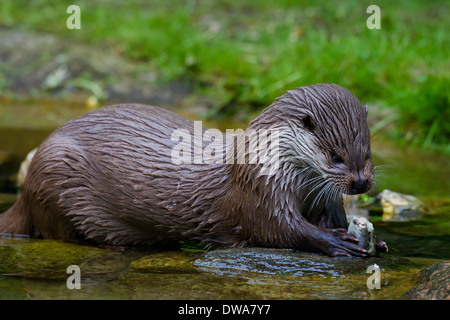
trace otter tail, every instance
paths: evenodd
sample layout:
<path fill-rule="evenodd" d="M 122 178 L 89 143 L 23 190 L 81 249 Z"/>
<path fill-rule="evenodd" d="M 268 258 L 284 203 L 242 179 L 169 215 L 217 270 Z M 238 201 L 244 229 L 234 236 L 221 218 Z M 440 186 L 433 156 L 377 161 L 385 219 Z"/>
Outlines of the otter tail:
<path fill-rule="evenodd" d="M 21 196 L 12 207 L 2 214 L 0 214 L 0 234 L 16 234 L 29 235 L 31 232 L 31 225 L 28 220 L 23 207 L 23 197 Z"/>

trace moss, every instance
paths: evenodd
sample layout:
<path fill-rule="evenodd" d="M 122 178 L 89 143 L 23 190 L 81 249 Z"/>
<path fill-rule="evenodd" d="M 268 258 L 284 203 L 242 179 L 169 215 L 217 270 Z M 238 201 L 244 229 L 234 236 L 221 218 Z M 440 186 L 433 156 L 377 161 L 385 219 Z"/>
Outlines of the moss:
<path fill-rule="evenodd" d="M 77 265 L 83 269 L 88 263 L 105 256 L 106 251 L 94 247 L 84 246 L 52 240 L 42 240 L 38 241 L 31 241 L 27 243 L 14 246 L 0 246 L 0 272 L 4 273 L 17 274 L 26 277 L 53 279 L 62 279 L 67 277 L 67 267 L 71 265 Z"/>
<path fill-rule="evenodd" d="M 0 273 L 15 273 L 19 270 L 17 266 L 20 260 L 21 260 L 20 256 L 17 255 L 17 249 L 14 248 L 9 246 L 0 246 Z"/>
<path fill-rule="evenodd" d="M 135 272 L 152 273 L 190 273 L 198 271 L 193 264 L 193 255 L 186 252 L 178 251 L 169 251 L 167 252 L 157 253 L 152 255 L 143 257 L 135 261 L 130 264 L 130 270 Z"/>

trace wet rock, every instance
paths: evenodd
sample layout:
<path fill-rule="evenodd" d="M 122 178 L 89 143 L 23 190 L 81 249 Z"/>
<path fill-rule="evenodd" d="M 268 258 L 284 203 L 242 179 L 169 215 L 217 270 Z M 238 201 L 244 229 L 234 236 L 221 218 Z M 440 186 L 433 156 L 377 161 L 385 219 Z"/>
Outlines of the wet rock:
<path fill-rule="evenodd" d="M 376 264 L 389 269 L 408 264 L 405 259 L 393 256 L 383 255 L 379 257 L 365 258 L 333 258 L 319 254 L 298 252 L 288 249 L 250 248 L 242 248 L 238 249 L 234 249 L 214 250 L 203 255 L 203 257 L 197 259 L 194 263 L 200 270 L 222 275 L 232 275 L 237 273 L 244 276 L 249 273 L 274 274 L 282 275 L 303 276 L 311 275 L 325 277 L 344 277 L 351 273 L 356 273 L 365 272 L 370 265 Z"/>
<path fill-rule="evenodd" d="M 190 273 L 198 271 L 194 265 L 193 266 L 194 255 L 181 251 L 169 251 L 167 252 L 157 253 L 147 256 L 141 258 L 135 261 L 130 264 L 130 270 L 134 272 L 151 273 Z"/>
<path fill-rule="evenodd" d="M 429 266 L 420 271 L 415 277 L 416 283 L 415 287 L 406 293 L 405 296 L 407 299 L 422 300 L 438 300 L 443 299 L 450 300 L 450 261 L 443 261 Z"/>
<path fill-rule="evenodd" d="M 81 245 L 53 240 L 42 240 L 26 238 L 0 238 L 0 273 L 26 277 L 48 279 L 67 279 L 67 268 L 71 265 L 76 265 L 80 267 L 83 276 L 106 273 L 110 272 L 124 266 L 119 263 L 120 253 L 109 250 L 105 250 L 94 247 Z"/>
<path fill-rule="evenodd" d="M 422 216 L 423 206 L 422 202 L 415 197 L 394 192 L 386 189 L 380 194 L 383 210 L 382 221 L 413 221 L 420 220 Z"/>
<path fill-rule="evenodd" d="M 421 269 L 416 264 L 411 265 L 407 260 L 390 255 L 368 258 L 332 258 L 317 254 L 300 253 L 290 250 L 255 248 L 216 250 L 205 253 L 196 253 L 173 251 L 152 253 L 155 249 L 128 249 L 124 251 L 115 251 L 64 243 L 53 240 L 25 239 L 0 239 L 0 277 L 7 281 L 1 282 L 7 293 L 16 292 L 16 296 L 31 299 L 228 299 L 400 299 L 406 291 L 412 287 L 411 277 Z M 81 274 L 81 290 L 68 290 L 66 284 L 67 276 L 66 269 L 68 264 L 76 264 L 80 266 Z M 381 267 L 380 290 L 367 288 L 367 280 L 372 275 L 367 273 L 368 267 L 375 264 Z M 0 299 L 5 297 L 5 290 L 0 290 Z M 52 279 L 56 281 L 44 281 L 40 279 Z M 4 274 L 15 275 L 9 278 Z"/>
<path fill-rule="evenodd" d="M 332 258 L 318 254 L 300 253 L 293 250 L 262 248 L 237 248 L 215 250 L 195 255 L 178 252 L 162 252 L 134 261 L 130 266 L 130 272 L 123 273 L 120 278 L 123 284 L 132 288 L 137 298 L 142 299 L 268 299 L 384 299 L 400 298 L 409 287 L 411 275 L 417 272 L 419 268 L 406 259 L 389 255 L 383 255 L 371 258 Z M 381 290 L 369 289 L 366 280 L 372 275 L 367 273 L 368 267 L 375 264 L 381 267 Z M 176 265 L 190 262 L 197 271 L 190 274 L 191 266 L 186 270 Z M 135 268 L 142 262 L 149 262 L 150 269 Z"/>

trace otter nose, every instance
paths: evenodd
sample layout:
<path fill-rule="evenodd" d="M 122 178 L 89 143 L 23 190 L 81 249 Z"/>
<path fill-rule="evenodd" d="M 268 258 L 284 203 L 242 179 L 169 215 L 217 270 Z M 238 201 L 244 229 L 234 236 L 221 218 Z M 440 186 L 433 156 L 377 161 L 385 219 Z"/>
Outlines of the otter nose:
<path fill-rule="evenodd" d="M 354 194 L 360 194 L 366 192 L 370 189 L 370 183 L 369 179 L 360 178 L 353 181 L 352 180 L 351 187 L 351 193 Z"/>

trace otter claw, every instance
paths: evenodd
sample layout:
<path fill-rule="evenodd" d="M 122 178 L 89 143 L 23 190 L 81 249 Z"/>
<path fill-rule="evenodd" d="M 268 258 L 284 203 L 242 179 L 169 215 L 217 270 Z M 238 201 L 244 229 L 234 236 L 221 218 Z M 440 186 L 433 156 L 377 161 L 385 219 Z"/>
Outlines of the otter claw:
<path fill-rule="evenodd" d="M 348 234 L 345 230 L 333 229 L 325 229 L 324 233 L 322 238 L 316 242 L 317 248 L 321 250 L 324 253 L 330 256 L 354 256 L 363 257 L 367 256 L 367 250 L 357 244 L 358 240 L 354 235 Z"/>
<path fill-rule="evenodd" d="M 346 251 L 338 249 L 331 249 L 330 252 L 330 256 L 335 257 L 339 256 L 344 257 L 351 257 L 351 255 L 346 252 Z"/>
<path fill-rule="evenodd" d="M 379 239 L 375 239 L 375 247 L 377 251 L 388 252 L 388 248 L 387 243 Z"/>

